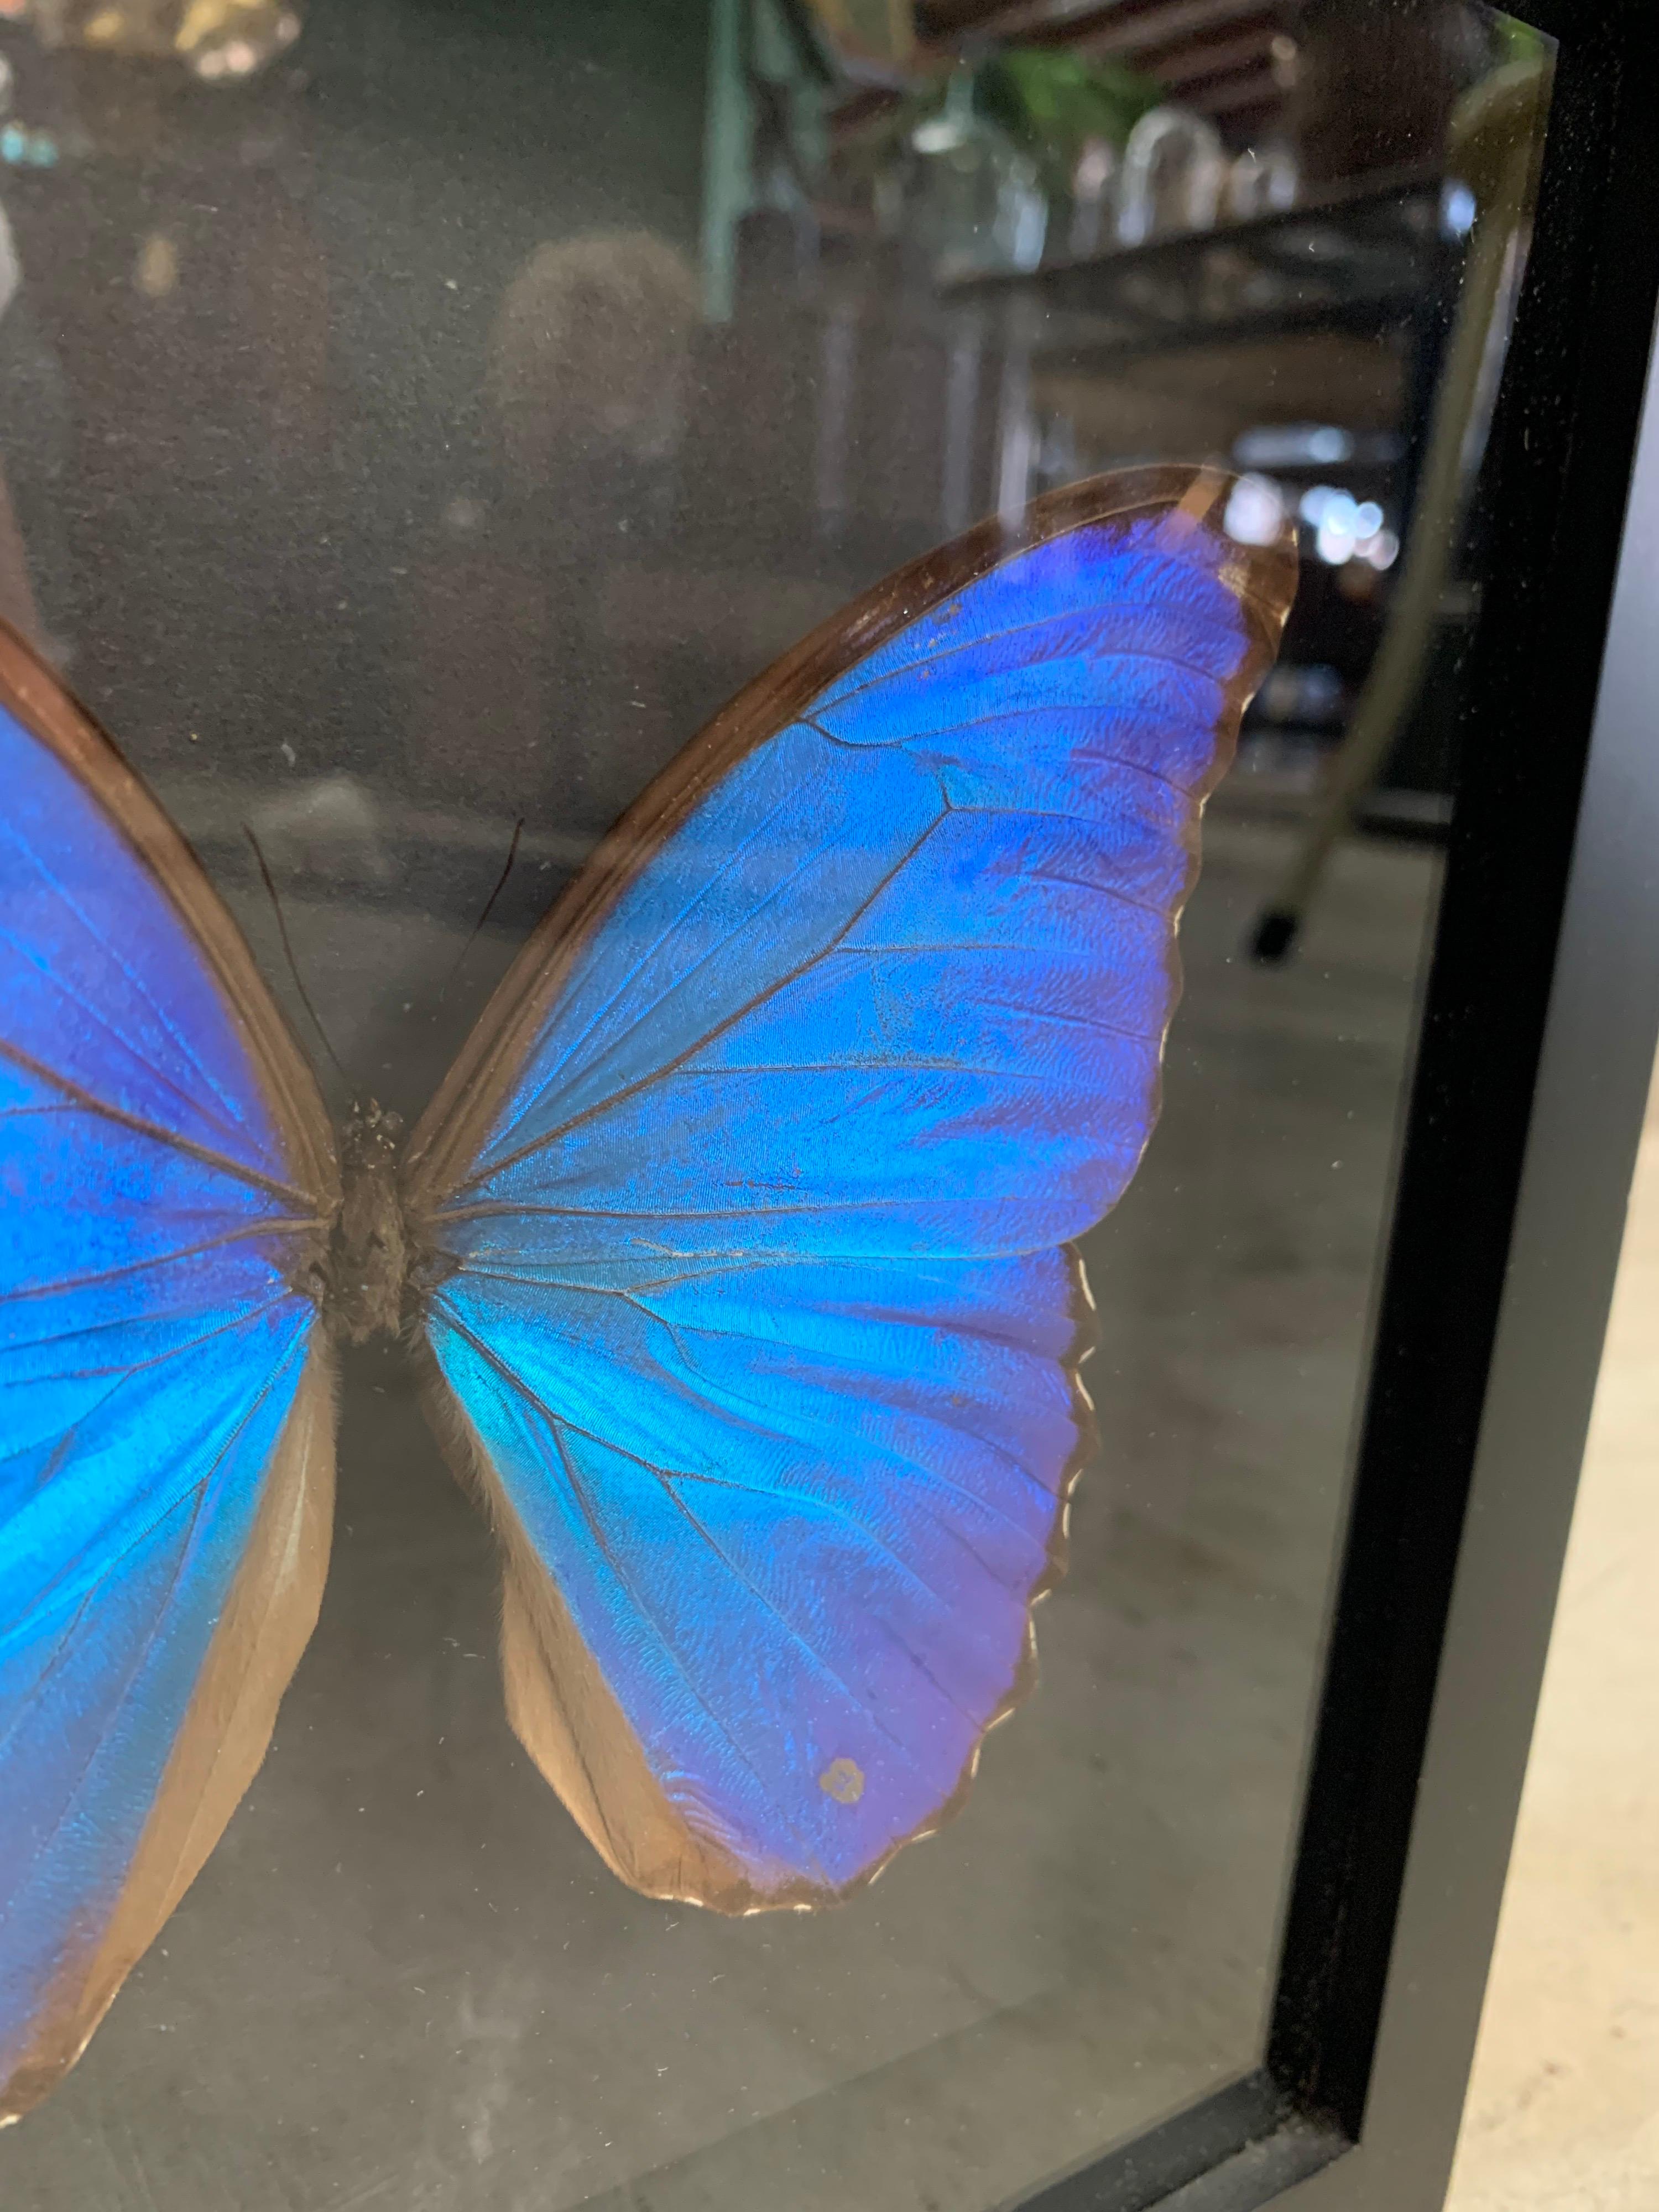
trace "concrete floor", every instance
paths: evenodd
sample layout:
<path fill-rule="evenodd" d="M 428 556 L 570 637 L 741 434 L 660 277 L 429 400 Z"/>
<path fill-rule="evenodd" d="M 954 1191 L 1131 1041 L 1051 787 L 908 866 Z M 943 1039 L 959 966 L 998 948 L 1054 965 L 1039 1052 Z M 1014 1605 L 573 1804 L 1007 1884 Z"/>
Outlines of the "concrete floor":
<path fill-rule="evenodd" d="M 1659 1120 L 1650 1106 L 1521 1817 L 1448 2212 L 1650 2212 L 1659 2203 L 1659 1687 L 1652 1605 L 1659 1538 Z"/>
<path fill-rule="evenodd" d="M 1137 1183 L 1090 1254 L 1103 1346 L 1091 1370 L 1106 1450 L 1079 1492 L 1072 1576 L 1042 1611 L 1038 1693 L 992 1741 L 968 1810 L 842 1911 L 731 1922 L 637 1899 L 605 1873 L 520 1752 L 504 1722 L 494 1656 L 495 1578 L 489 1534 L 446 1476 L 393 1353 L 354 1363 L 343 1406 L 338 1547 L 322 1621 L 283 1710 L 273 1753 L 220 1847 L 60 2094 L 0 2145 L 0 2203 L 21 2212 L 987 2212 L 1254 2063 L 1291 1833 L 1433 863 L 1424 853 L 1364 845 L 1343 853 L 1304 958 L 1278 975 L 1253 968 L 1239 950 L 1288 833 L 1218 817 L 1184 939 L 1189 986 L 1171 1043 L 1164 1121 Z M 454 938 L 390 893 L 378 903 L 295 905 L 297 949 L 343 1059 L 397 1104 L 416 1103 L 448 1047 L 431 997 Z M 460 1001 L 476 1004 L 503 942 L 470 968 Z"/>

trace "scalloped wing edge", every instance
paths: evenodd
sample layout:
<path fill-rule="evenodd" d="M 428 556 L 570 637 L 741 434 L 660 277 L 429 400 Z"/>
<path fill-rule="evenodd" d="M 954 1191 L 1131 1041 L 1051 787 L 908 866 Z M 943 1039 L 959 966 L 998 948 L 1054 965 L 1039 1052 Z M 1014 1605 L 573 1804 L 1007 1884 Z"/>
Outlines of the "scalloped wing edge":
<path fill-rule="evenodd" d="M 921 1821 L 845 1884 L 835 1887 L 800 1881 L 762 1891 L 732 1853 L 696 1832 L 672 1804 L 651 1768 L 648 1757 L 507 1497 L 487 1448 L 426 1346 L 422 1347 L 427 1415 L 457 1479 L 481 1503 L 504 1555 L 500 1656 L 508 1720 L 526 1753 L 603 1861 L 628 1887 L 652 1898 L 696 1905 L 732 1917 L 782 1909 L 811 1911 L 843 1902 L 872 1883 L 902 1850 L 933 1834 L 963 1809 L 977 1773 L 986 1739 L 1031 1693 L 1038 1678 L 1035 1609 L 1066 1575 L 1071 1503 L 1078 1479 L 1098 1448 L 1094 1409 L 1079 1370 L 1096 1346 L 1094 1308 L 1079 1255 L 1069 1250 L 1074 1336 L 1066 1364 L 1078 1435 L 1059 1484 L 1044 1564 L 1027 1595 L 1025 1634 L 1009 1685 L 981 1727 L 953 1784 Z"/>

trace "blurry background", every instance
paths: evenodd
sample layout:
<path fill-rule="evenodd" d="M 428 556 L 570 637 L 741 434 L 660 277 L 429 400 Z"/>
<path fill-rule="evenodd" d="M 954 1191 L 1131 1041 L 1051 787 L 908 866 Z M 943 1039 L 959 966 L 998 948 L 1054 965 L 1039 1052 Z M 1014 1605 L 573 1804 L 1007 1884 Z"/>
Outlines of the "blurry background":
<path fill-rule="evenodd" d="M 527 803 L 550 722 L 580 766 L 582 823 L 608 819 L 661 756 L 763 659 L 869 575 L 1054 482 L 1141 459 L 1221 457 L 1250 475 L 1256 532 L 1297 511 L 1310 556 L 1284 659 L 1255 713 L 1245 766 L 1264 802 L 1304 799 L 1361 687 L 1384 621 L 1478 197 L 1446 143 L 1459 99 L 1540 42 L 1464 0 L 720 0 L 553 7 L 321 0 L 308 13 L 258 0 L 0 0 L 0 178 L 14 242 L 4 317 L 5 470 L 39 625 L 92 694 L 113 683 L 182 772 L 191 726 L 234 719 L 254 695 L 336 760 L 344 742 L 405 797 Z M 1432 680 L 1403 721 L 1368 811 L 1397 827 L 1443 825 L 1453 776 L 1456 682 Z M 1478 600 L 1477 516 L 1434 613 L 1434 672 L 1453 679 Z M 374 727 L 342 728 L 338 653 L 373 649 L 389 671 Z M 188 628 L 198 666 L 182 694 L 164 643 Z M 487 760 L 464 732 L 482 712 L 491 724 Z"/>
<path fill-rule="evenodd" d="M 1243 472 L 1226 526 L 1249 542 L 1297 517 L 1304 574 L 1285 648 L 1210 815 L 1160 1128 L 1130 1195 L 1085 1247 L 1101 1318 L 1102 1461 L 1079 1488 L 1070 1578 L 1042 1610 L 1042 1688 L 994 1741 L 968 1810 L 842 1913 L 727 1923 L 634 1899 L 602 1870 L 512 1741 L 500 1708 L 490 1540 L 429 1443 L 395 1349 L 348 1364 L 337 1557 L 324 1615 L 247 1804 L 64 2091 L 0 2145 L 0 2196 L 49 2212 L 538 2211 L 595 2203 L 620 2212 L 988 2212 L 1253 2069 L 1261 2045 L 1440 854 L 1455 793 L 1460 670 L 1489 562 L 1480 476 L 1544 110 L 1547 58 L 1532 33 L 1464 0 L 0 0 L 0 609 L 33 634 L 175 810 L 307 1037 L 241 830 L 269 853 L 305 978 L 354 1086 L 417 1112 L 516 944 L 615 814 L 737 687 L 856 591 L 975 520 L 1101 467 L 1212 459 Z M 517 860 L 477 944 L 467 940 L 523 823 Z"/>

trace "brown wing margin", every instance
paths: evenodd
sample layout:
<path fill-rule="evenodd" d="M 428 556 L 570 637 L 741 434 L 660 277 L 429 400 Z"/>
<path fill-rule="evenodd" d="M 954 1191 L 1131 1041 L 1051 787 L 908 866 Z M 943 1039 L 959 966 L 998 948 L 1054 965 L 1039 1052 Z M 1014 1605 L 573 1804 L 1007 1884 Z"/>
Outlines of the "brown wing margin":
<path fill-rule="evenodd" d="M 1211 468 L 1146 468 L 1070 486 L 1031 503 L 1013 530 L 993 520 L 901 570 L 823 626 L 737 695 L 628 811 L 525 944 L 414 1135 L 405 1168 L 405 1200 L 416 1222 L 436 1211 L 469 1170 L 512 1079 L 565 981 L 575 955 L 633 879 L 702 796 L 749 753 L 799 714 L 825 686 L 912 622 L 1019 552 L 1091 524 L 1163 514 L 1171 538 L 1204 530 L 1221 545 L 1218 573 L 1242 609 L 1249 638 L 1221 714 L 1215 767 L 1200 803 L 1228 767 L 1241 714 L 1272 661 L 1297 582 L 1293 532 L 1267 547 L 1238 545 L 1224 536 L 1220 521 L 1231 479 Z M 667 1796 L 569 1614 L 517 1523 L 481 1443 L 432 1363 L 427 1395 L 430 1415 L 459 1478 L 482 1495 L 504 1548 L 502 1662 L 509 1717 L 526 1749 L 601 1856 L 621 1878 L 647 1894 L 683 1899 L 730 1913 L 832 1902 L 832 1893 L 803 1883 L 762 1896 L 722 1847 L 695 1832 Z M 1094 1447 L 1094 1413 L 1079 1370 L 1094 1342 L 1091 1304 L 1079 1258 L 1073 1254 L 1074 1341 L 1067 1363 L 1079 1438 L 1061 1482 L 1047 1563 L 1028 1597 L 1033 1607 L 1064 1573 L 1070 1492 Z M 906 1843 L 939 1827 L 963 1803 L 978 1765 L 983 1734 L 945 1802 L 837 1896 L 866 1886 Z M 1036 1679 L 1035 1627 L 1030 1617 L 1015 1674 L 984 1732 L 1011 1713 Z"/>
<path fill-rule="evenodd" d="M 333 1506 L 334 1415 L 331 1352 L 316 1337 L 269 1470 L 252 1531 L 122 1888 L 107 1917 L 88 1925 L 80 1945 L 66 1956 L 0 2096 L 0 2126 L 18 2118 L 47 2094 L 77 2058 L 127 1975 L 157 1934 L 214 1846 L 265 1755 L 279 1701 L 314 1626 L 327 1567 Z M 233 920 L 186 842 L 109 738 L 16 633 L 0 623 L 0 702 L 71 771 L 142 860 L 204 957 L 242 1037 L 279 1131 L 291 1180 L 316 1218 L 326 1220 L 338 1203 L 338 1178 L 330 1123 L 313 1074 Z"/>
<path fill-rule="evenodd" d="M 489 1454 L 428 1349 L 423 1351 L 426 1412 L 457 1480 L 479 1501 L 501 1547 L 503 1575 L 501 1656 L 508 1721 L 537 1766 L 601 1858 L 621 1880 L 647 1895 L 685 1899 L 730 1912 L 748 1911 L 757 1901 L 740 1869 L 718 1847 L 694 1833 L 669 1799 L 555 1585 L 539 1563 L 494 1473 Z"/>
<path fill-rule="evenodd" d="M 202 952 L 242 1034 L 284 1143 L 294 1183 L 325 1218 L 337 1202 L 338 1180 L 330 1120 L 309 1065 L 260 975 L 244 939 L 191 848 L 111 738 L 15 630 L 0 620 L 0 703 L 28 728 L 91 793 L 111 823 L 123 835 L 179 915 L 188 936 Z"/>
<path fill-rule="evenodd" d="M 279 1703 L 315 1626 L 328 1560 L 333 1511 L 335 1408 L 331 1351 L 320 1338 L 314 1343 L 270 1468 L 255 1525 L 114 1910 L 63 1963 L 56 1984 L 33 2023 L 29 2044 L 0 2094 L 0 2127 L 17 2119 L 50 2093 L 82 2053 L 126 1977 L 162 1928 L 222 1834 L 265 1756 Z"/>
<path fill-rule="evenodd" d="M 1030 503 L 1013 527 L 994 517 L 899 570 L 826 622 L 739 692 L 630 806 L 525 942 L 413 1133 L 404 1160 L 405 1201 L 416 1220 L 434 1210 L 460 1180 L 481 1145 L 509 1081 L 559 992 L 579 948 L 633 879 L 707 791 L 744 757 L 795 718 L 825 686 L 919 617 L 1022 551 L 1087 525 L 1169 512 L 1175 526 L 1220 532 L 1217 514 L 1232 479 L 1212 467 L 1148 466 L 1097 477 L 1051 492 Z M 1250 623 L 1252 643 L 1234 680 L 1223 721 L 1232 727 L 1271 664 L 1297 582 L 1293 535 L 1269 547 L 1246 546 L 1226 540 L 1222 574 Z M 1224 772 L 1231 750 L 1224 747 L 1215 775 Z"/>

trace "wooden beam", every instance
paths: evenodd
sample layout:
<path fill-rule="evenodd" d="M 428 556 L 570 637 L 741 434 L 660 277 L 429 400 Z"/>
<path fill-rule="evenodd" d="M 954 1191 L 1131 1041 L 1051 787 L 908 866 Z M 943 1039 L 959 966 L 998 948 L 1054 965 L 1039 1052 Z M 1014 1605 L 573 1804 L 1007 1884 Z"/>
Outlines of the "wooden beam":
<path fill-rule="evenodd" d="M 1265 110 L 1282 105 L 1285 91 L 1269 68 L 1208 86 L 1200 86 L 1182 94 L 1182 103 L 1212 117 L 1231 116 L 1255 110 Z"/>
<path fill-rule="evenodd" d="M 1149 60 L 1143 64 L 1148 73 L 1172 90 L 1205 80 L 1237 73 L 1271 57 L 1273 40 L 1280 33 L 1272 26 L 1263 24 L 1236 38 L 1209 45 L 1183 46 L 1170 58 Z"/>
<path fill-rule="evenodd" d="M 1153 7 L 1115 23 L 1108 21 L 1097 30 L 1088 31 L 1073 41 L 1079 52 L 1098 59 L 1138 58 L 1194 34 L 1261 13 L 1261 0 L 1169 0 L 1167 4 Z"/>
<path fill-rule="evenodd" d="M 944 46 L 965 38 L 990 37 L 1006 40 L 1066 31 L 1069 27 L 1121 13 L 1124 0 L 988 0 L 988 4 L 975 4 L 975 0 L 968 0 L 968 4 L 924 6 L 917 9 L 920 24 L 931 43 Z"/>

